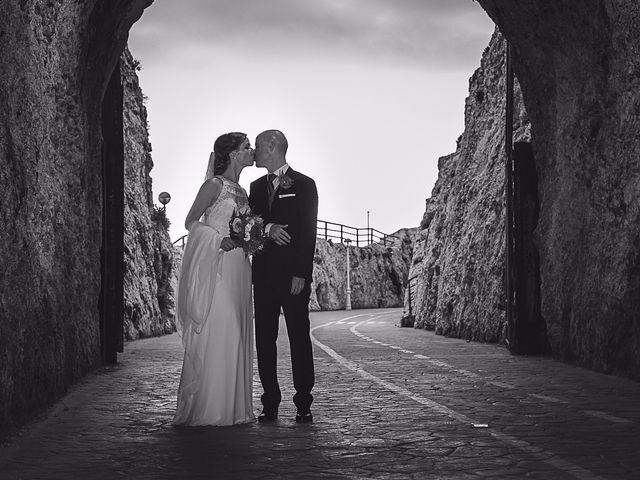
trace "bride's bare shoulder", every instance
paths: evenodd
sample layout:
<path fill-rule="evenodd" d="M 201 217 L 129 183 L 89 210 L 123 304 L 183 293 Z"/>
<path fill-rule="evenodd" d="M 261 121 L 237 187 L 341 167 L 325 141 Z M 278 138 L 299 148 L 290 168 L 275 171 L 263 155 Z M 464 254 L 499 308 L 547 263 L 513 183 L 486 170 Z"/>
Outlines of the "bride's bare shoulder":
<path fill-rule="evenodd" d="M 202 191 L 211 194 L 216 194 L 216 195 L 220 193 L 222 189 L 224 184 L 222 180 L 218 177 L 215 177 L 205 180 L 200 189 Z"/>

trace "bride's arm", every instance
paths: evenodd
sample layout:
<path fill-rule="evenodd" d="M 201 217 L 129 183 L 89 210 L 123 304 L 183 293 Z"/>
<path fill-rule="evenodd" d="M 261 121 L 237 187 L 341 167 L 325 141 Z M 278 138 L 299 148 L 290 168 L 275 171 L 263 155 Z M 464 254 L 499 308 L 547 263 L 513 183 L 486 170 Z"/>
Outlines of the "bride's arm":
<path fill-rule="evenodd" d="M 202 185 L 186 218 L 185 223 L 185 228 L 190 231 L 192 224 L 200 219 L 208 207 L 214 203 L 220 194 L 222 189 L 222 182 L 217 179 L 211 181 L 207 181 Z"/>

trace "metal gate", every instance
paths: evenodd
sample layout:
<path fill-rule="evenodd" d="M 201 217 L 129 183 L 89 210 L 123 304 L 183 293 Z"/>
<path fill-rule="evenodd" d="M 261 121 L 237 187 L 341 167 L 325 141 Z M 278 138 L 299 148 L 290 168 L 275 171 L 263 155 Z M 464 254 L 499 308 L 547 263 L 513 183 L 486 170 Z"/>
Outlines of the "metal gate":
<path fill-rule="evenodd" d="M 102 161 L 102 174 L 103 204 L 101 266 L 102 285 L 99 304 L 100 310 L 100 334 L 102 359 L 105 364 L 115 364 L 117 360 L 117 352 L 123 352 L 123 334 L 124 290 L 123 284 L 124 270 L 124 144 L 123 131 L 123 91 L 119 61 L 111 76 L 102 104 L 102 134 L 103 138 Z"/>
<path fill-rule="evenodd" d="M 506 161 L 505 168 L 506 222 L 506 291 L 507 335 L 509 350 L 515 354 L 529 354 L 542 353 L 548 350 L 546 327 L 540 308 L 540 276 L 538 252 L 534 242 L 534 231 L 537 225 L 539 204 L 538 197 L 538 184 L 532 144 L 524 142 L 513 142 L 514 73 L 512 67 L 512 50 L 507 41 L 507 92 L 505 134 Z"/>

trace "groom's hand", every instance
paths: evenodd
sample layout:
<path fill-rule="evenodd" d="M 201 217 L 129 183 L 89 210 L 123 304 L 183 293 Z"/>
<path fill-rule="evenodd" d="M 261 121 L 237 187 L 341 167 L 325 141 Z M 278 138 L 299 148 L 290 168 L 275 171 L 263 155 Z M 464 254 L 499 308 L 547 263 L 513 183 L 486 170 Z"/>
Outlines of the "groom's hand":
<path fill-rule="evenodd" d="M 300 294 L 304 287 L 305 283 L 305 280 L 306 279 L 294 276 L 292 277 L 291 290 L 291 295 L 296 295 Z"/>
<path fill-rule="evenodd" d="M 289 225 L 272 224 L 269 230 L 268 236 L 272 240 L 278 245 L 281 246 L 288 245 L 291 240 L 289 233 L 285 230 Z"/>

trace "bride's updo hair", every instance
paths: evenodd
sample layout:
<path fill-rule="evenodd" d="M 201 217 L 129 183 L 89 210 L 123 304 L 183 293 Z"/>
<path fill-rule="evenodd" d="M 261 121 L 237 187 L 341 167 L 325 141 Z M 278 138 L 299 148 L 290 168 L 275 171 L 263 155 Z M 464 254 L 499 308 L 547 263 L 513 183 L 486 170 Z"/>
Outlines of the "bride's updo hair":
<path fill-rule="evenodd" d="M 238 132 L 233 132 L 224 134 L 217 138 L 214 144 L 214 164 L 213 175 L 221 175 L 227 168 L 230 162 L 230 154 L 239 148 L 243 141 L 247 138 L 246 134 Z"/>

